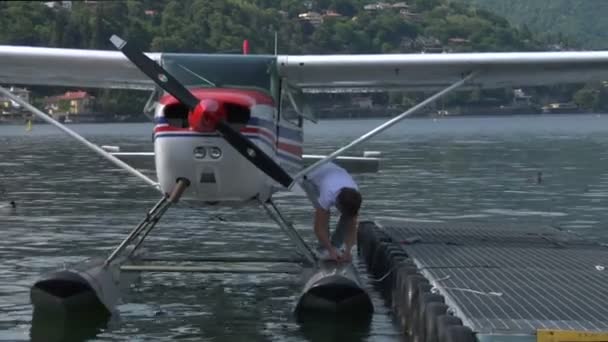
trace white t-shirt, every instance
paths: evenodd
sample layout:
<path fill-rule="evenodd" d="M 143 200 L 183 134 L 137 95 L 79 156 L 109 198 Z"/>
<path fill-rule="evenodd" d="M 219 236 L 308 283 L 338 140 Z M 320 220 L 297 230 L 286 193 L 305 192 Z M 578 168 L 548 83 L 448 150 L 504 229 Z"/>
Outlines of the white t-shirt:
<path fill-rule="evenodd" d="M 356 183 L 346 170 L 331 162 L 329 162 L 321 166 L 308 174 L 307 179 L 313 183 L 317 187 L 319 194 L 318 203 L 323 209 L 327 210 L 335 204 L 339 191 L 343 188 L 349 188 L 358 189 Z"/>

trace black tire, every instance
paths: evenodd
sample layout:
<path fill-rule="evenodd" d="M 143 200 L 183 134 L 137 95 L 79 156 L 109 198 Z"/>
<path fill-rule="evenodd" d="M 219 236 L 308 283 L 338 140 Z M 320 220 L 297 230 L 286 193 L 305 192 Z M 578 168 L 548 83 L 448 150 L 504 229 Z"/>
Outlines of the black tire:
<path fill-rule="evenodd" d="M 424 323 L 424 333 L 425 337 L 424 342 L 439 342 L 438 338 L 437 327 L 437 320 L 440 315 L 445 315 L 448 309 L 448 306 L 442 303 L 438 302 L 432 302 L 427 304 L 423 311 Z"/>
<path fill-rule="evenodd" d="M 368 225 L 369 229 L 365 229 L 365 233 L 362 237 L 362 247 L 361 245 L 362 254 L 368 268 L 371 266 L 369 260 L 373 254 L 373 250 L 378 242 L 378 239 L 375 226 L 369 226 Z"/>
<path fill-rule="evenodd" d="M 462 326 L 462 322 L 460 318 L 450 315 L 440 315 L 437 319 L 437 323 L 436 327 L 437 333 L 437 338 L 439 342 L 446 342 L 447 338 L 446 336 L 448 328 L 452 326 Z"/>
<path fill-rule="evenodd" d="M 368 238 L 367 236 L 367 240 L 363 242 L 362 250 L 363 258 L 368 268 L 368 270 L 371 266 L 371 259 L 373 256 L 373 254 L 378 243 L 377 238 L 373 232 L 370 232 Z"/>
<path fill-rule="evenodd" d="M 425 294 L 430 293 L 431 286 L 425 278 L 425 281 L 418 283 L 415 288 L 408 288 L 407 297 L 408 295 L 408 300 L 407 304 L 408 308 L 408 314 L 407 318 L 408 324 L 408 335 L 412 337 L 416 337 L 417 323 L 417 315 L 419 308 L 419 298 Z"/>
<path fill-rule="evenodd" d="M 407 318 L 407 293 L 406 286 L 407 278 L 414 275 L 422 277 L 416 270 L 409 267 L 404 267 L 397 270 L 397 278 L 395 286 L 393 290 L 393 309 L 403 331 L 405 331 L 405 321 Z"/>
<path fill-rule="evenodd" d="M 453 325 L 448 327 L 446 334 L 446 342 L 475 342 L 476 340 L 474 335 L 471 329 L 469 327 Z"/>
<path fill-rule="evenodd" d="M 357 237 L 357 252 L 359 256 L 365 256 L 368 251 L 372 235 L 372 229 L 370 225 L 365 224 L 361 224 L 358 230 Z"/>
<path fill-rule="evenodd" d="M 378 245 L 375 251 L 372 259 L 371 268 L 372 273 L 375 277 L 377 279 L 384 276 L 388 270 L 387 249 L 389 243 L 383 242 Z"/>
<path fill-rule="evenodd" d="M 409 333 L 411 314 L 411 304 L 412 298 L 416 293 L 419 284 L 428 284 L 428 281 L 421 275 L 416 274 L 412 274 L 407 276 L 403 284 L 401 308 L 402 315 L 401 320 L 401 324 L 403 328 L 406 335 L 406 337 Z"/>
<path fill-rule="evenodd" d="M 383 248 L 383 242 L 379 241 L 378 239 L 374 239 L 370 245 L 369 253 L 366 258 L 366 262 L 368 265 L 370 270 L 373 271 L 375 268 L 376 259 L 381 252 Z"/>
<path fill-rule="evenodd" d="M 395 314 L 399 317 L 406 313 L 404 304 L 406 300 L 406 288 L 405 288 L 407 277 L 411 275 L 417 275 L 422 276 L 416 271 L 418 271 L 415 267 L 405 266 L 400 266 L 395 272 L 395 279 L 392 290 L 392 308 Z"/>
<path fill-rule="evenodd" d="M 409 260 L 406 254 L 402 251 L 397 250 L 394 246 L 388 252 L 388 271 L 390 274 L 385 278 L 383 282 L 384 286 L 388 289 L 392 289 L 396 282 L 396 272 L 406 260 Z"/>
<path fill-rule="evenodd" d="M 425 330 L 426 324 L 424 316 L 424 312 L 429 304 L 434 303 L 444 303 L 444 299 L 441 295 L 435 294 L 428 292 L 422 292 L 423 290 L 422 288 L 418 298 L 418 302 L 413 313 L 413 318 L 412 323 L 414 324 L 414 328 L 413 332 L 414 336 L 418 336 L 421 342 L 425 342 Z M 430 284 L 427 290 L 430 291 Z M 427 289 L 425 286 L 424 290 Z"/>

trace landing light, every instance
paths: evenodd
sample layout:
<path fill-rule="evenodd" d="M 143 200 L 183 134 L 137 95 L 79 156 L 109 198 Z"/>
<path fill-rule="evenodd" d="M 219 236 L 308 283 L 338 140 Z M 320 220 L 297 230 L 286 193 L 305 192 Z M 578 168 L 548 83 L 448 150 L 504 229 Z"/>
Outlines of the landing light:
<path fill-rule="evenodd" d="M 220 148 L 216 147 L 211 147 L 209 153 L 210 157 L 214 159 L 218 159 L 222 156 L 222 152 Z"/>
<path fill-rule="evenodd" d="M 205 147 L 199 146 L 194 149 L 194 157 L 197 159 L 201 159 L 205 158 L 206 154 L 206 150 Z"/>

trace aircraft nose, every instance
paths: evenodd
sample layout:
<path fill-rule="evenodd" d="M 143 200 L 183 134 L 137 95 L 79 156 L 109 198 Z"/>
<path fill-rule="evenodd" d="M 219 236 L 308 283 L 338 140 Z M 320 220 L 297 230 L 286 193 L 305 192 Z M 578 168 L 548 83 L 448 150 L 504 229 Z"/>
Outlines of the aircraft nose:
<path fill-rule="evenodd" d="M 226 116 L 225 106 L 220 101 L 213 99 L 202 99 L 199 103 L 189 115 L 188 120 L 189 125 L 193 130 L 201 132 L 206 132 L 215 130 L 216 124 Z"/>

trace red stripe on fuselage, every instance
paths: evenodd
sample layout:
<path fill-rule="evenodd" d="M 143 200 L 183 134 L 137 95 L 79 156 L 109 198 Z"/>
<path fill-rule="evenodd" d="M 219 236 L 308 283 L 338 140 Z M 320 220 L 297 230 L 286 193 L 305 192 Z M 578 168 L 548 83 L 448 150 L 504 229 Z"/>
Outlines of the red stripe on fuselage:
<path fill-rule="evenodd" d="M 302 147 L 300 146 L 285 143 L 279 142 L 278 147 L 278 149 L 288 153 L 296 155 L 301 158 L 302 152 Z"/>
<path fill-rule="evenodd" d="M 261 129 L 256 127 L 246 127 L 240 130 L 243 133 L 248 133 L 261 135 L 266 137 L 270 139 L 273 144 L 275 144 L 276 140 L 276 136 L 265 129 Z"/>
<path fill-rule="evenodd" d="M 162 125 L 164 126 L 157 125 L 154 129 L 154 133 L 165 132 L 174 132 L 178 131 L 183 132 L 189 132 L 190 130 L 188 129 L 180 128 L 168 125 Z"/>

